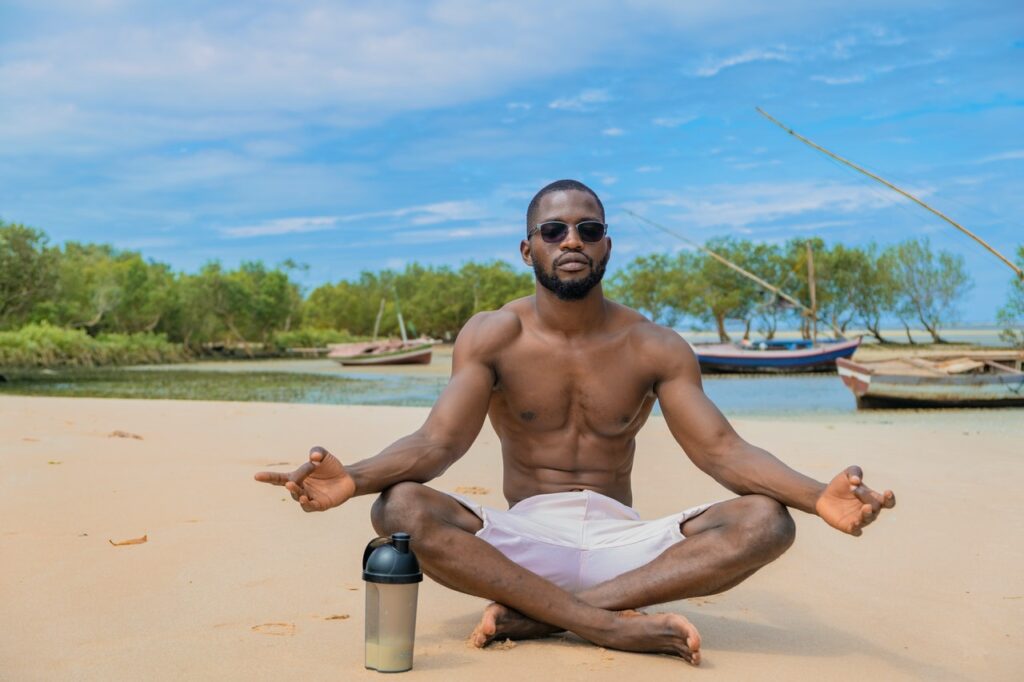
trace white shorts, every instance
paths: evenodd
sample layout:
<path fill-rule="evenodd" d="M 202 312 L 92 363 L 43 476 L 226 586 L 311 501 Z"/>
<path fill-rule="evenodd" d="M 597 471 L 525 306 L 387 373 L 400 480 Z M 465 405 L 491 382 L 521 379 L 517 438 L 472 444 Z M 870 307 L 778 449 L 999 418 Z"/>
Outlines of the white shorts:
<path fill-rule="evenodd" d="M 493 546 L 514 562 L 571 592 L 578 592 L 651 562 L 669 547 L 683 540 L 680 524 L 704 512 L 713 502 L 655 520 L 643 521 L 634 509 L 602 494 L 586 490 L 538 495 L 520 501 L 507 511 L 485 508 L 462 496 L 448 493 L 483 521 L 483 528 L 475 534 Z"/>

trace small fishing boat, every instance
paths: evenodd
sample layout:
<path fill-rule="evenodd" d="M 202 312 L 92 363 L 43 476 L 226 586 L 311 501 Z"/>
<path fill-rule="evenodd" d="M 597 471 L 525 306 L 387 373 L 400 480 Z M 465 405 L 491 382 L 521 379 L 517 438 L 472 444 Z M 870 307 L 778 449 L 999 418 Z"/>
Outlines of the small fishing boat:
<path fill-rule="evenodd" d="M 1003 351 L 978 353 L 957 356 L 911 357 L 869 362 L 859 362 L 843 359 L 836 360 L 838 375 L 856 397 L 858 408 L 889 407 L 995 407 L 1024 406 L 1024 352 Z"/>
<path fill-rule="evenodd" d="M 360 343 L 332 344 L 327 357 L 345 366 L 372 365 L 429 364 L 432 358 L 432 349 L 437 342 L 430 339 L 415 339 L 410 341 L 390 340 Z"/>
<path fill-rule="evenodd" d="M 404 320 L 398 303 L 396 290 L 395 294 L 396 312 L 402 340 L 390 339 L 378 341 L 377 337 L 385 308 L 386 298 L 381 300 L 375 323 L 372 341 L 367 342 L 340 344 L 329 344 L 327 357 L 346 366 L 379 365 L 429 364 L 432 358 L 432 348 L 439 342 L 428 338 L 408 339 Z"/>
<path fill-rule="evenodd" d="M 699 344 L 692 346 L 704 372 L 741 372 L 746 373 L 773 372 L 799 372 L 834 371 L 838 359 L 852 357 L 862 341 L 859 337 L 851 340 L 830 341 L 815 343 L 809 340 L 778 340 L 741 344 Z"/>

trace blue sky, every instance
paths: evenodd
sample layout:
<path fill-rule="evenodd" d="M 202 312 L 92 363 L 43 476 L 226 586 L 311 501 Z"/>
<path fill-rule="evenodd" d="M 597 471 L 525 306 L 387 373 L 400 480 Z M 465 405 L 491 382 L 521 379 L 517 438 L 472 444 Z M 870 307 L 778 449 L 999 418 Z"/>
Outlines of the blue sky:
<path fill-rule="evenodd" d="M 693 2 L 646 0 L 567 2 L 290 2 L 150 3 L 113 1 L 8 2 L 0 10 L 0 218 L 42 228 L 55 240 L 103 241 L 191 271 L 212 258 L 232 266 L 247 258 L 277 263 L 289 258 L 310 265 L 302 280 L 311 286 L 413 261 L 456 265 L 470 259 L 516 259 L 526 205 L 538 187 L 561 176 L 582 179 L 602 194 L 614 242 L 613 268 L 640 254 L 680 248 L 671 238 L 644 228 L 623 212 L 632 209 L 698 240 L 729 234 L 770 241 L 811 234 L 851 244 L 927 235 L 936 246 L 963 254 L 976 283 L 961 312 L 964 322 L 989 322 L 1006 297 L 1011 271 L 931 215 L 798 143 L 755 113 L 759 105 L 798 131 L 910 189 L 1010 253 L 1024 240 L 1024 6 L 1017 2 Z"/>

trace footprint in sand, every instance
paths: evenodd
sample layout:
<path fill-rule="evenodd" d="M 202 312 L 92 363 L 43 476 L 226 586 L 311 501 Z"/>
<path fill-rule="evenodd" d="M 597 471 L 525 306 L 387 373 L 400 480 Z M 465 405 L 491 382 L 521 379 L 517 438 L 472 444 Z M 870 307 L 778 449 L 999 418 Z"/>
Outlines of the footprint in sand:
<path fill-rule="evenodd" d="M 271 622 L 252 626 L 251 630 L 260 634 L 276 636 L 294 636 L 296 628 L 295 623 L 279 622 Z"/>

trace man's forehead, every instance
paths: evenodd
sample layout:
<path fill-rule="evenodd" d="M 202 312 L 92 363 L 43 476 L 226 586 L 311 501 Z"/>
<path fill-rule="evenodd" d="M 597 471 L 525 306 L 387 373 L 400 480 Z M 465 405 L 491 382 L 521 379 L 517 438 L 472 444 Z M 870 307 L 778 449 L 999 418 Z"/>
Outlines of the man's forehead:
<path fill-rule="evenodd" d="M 550 192 L 542 196 L 538 204 L 538 217 L 541 221 L 545 220 L 569 218 L 586 217 L 601 218 L 603 214 L 600 205 L 592 195 L 583 191 L 571 189 Z"/>

